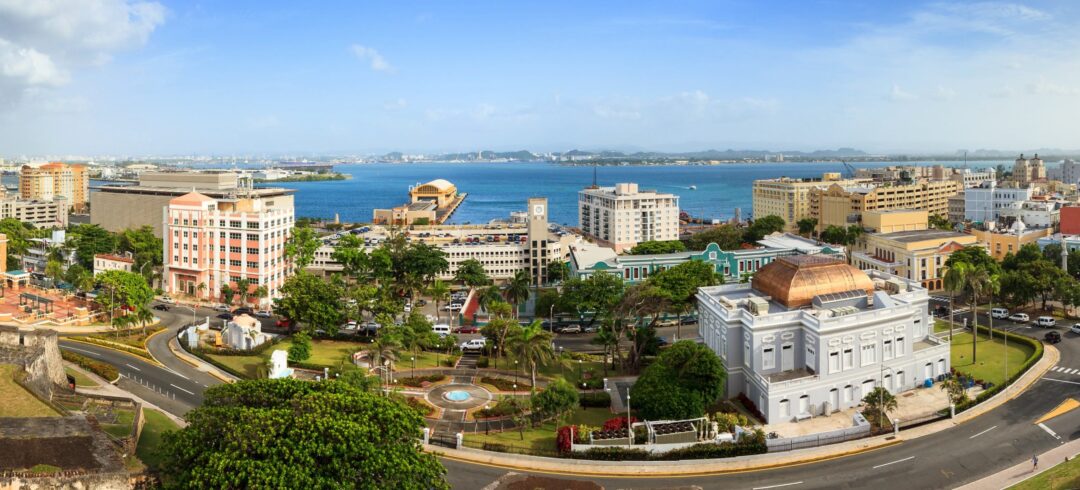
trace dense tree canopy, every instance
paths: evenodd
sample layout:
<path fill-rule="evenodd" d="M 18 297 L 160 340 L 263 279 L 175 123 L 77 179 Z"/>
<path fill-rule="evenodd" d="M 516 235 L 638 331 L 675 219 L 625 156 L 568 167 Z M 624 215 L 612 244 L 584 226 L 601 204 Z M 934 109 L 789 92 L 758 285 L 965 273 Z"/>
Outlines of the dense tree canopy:
<path fill-rule="evenodd" d="M 87 268 L 93 268 L 94 255 L 113 252 L 117 250 L 117 236 L 98 225 L 92 224 L 81 224 L 69 227 L 71 236 L 68 238 L 75 248 L 77 261 Z M 160 247 L 157 253 L 161 255 Z"/>
<path fill-rule="evenodd" d="M 783 219 L 778 216 L 773 215 L 769 215 L 754 220 L 752 224 L 747 229 L 744 241 L 750 243 L 756 242 L 769 234 L 776 232 L 783 231 L 786 223 Z"/>
<path fill-rule="evenodd" d="M 334 334 L 342 322 L 344 310 L 341 298 L 344 294 L 343 290 L 332 281 L 326 281 L 301 269 L 287 280 L 280 289 L 281 297 L 275 299 L 275 311 L 295 322 L 299 322 L 307 332 L 312 332 L 318 329 L 322 329 Z"/>
<path fill-rule="evenodd" d="M 532 409 L 539 414 L 545 417 L 553 416 L 557 417 L 569 412 L 578 406 L 579 396 L 577 389 L 569 384 L 564 378 L 558 378 L 553 381 L 542 391 L 534 395 L 532 401 Z"/>
<path fill-rule="evenodd" d="M 686 246 L 681 241 L 675 240 L 669 240 L 667 241 L 648 241 L 639 243 L 631 249 L 630 254 L 635 255 L 662 254 L 669 253 L 682 252 L 686 250 Z"/>
<path fill-rule="evenodd" d="M 314 229 L 297 225 L 292 230 L 285 244 L 285 254 L 293 263 L 297 269 L 302 269 L 310 265 L 314 258 L 315 252 L 322 245 Z"/>
<path fill-rule="evenodd" d="M 123 307 L 127 307 L 132 310 L 144 309 L 153 298 L 154 293 L 144 277 L 136 273 L 119 270 L 110 270 L 100 274 L 95 278 L 102 292 L 96 299 L 108 310 Z"/>
<path fill-rule="evenodd" d="M 703 416 L 706 407 L 722 395 L 726 374 L 722 362 L 713 351 L 704 345 L 691 341 L 679 341 L 662 352 L 655 362 L 648 366 L 631 389 L 633 405 L 644 419 L 683 419 Z"/>
<path fill-rule="evenodd" d="M 459 264 L 454 276 L 454 280 L 466 286 L 472 287 L 476 287 L 488 285 L 491 281 L 486 272 L 482 264 L 476 259 L 468 259 Z"/>
<path fill-rule="evenodd" d="M 691 250 L 703 250 L 711 243 L 716 243 L 722 250 L 736 250 L 740 248 L 744 239 L 744 233 L 742 229 L 732 225 L 724 224 L 692 235 L 687 241 L 687 248 Z"/>
<path fill-rule="evenodd" d="M 556 308 L 562 312 L 575 314 L 579 316 L 590 315 L 593 319 L 597 315 L 611 310 L 618 303 L 624 288 L 624 284 L 621 278 L 609 273 L 597 272 L 583 279 L 575 278 L 565 281 L 562 287 L 562 294 Z"/>
<path fill-rule="evenodd" d="M 203 405 L 187 414 L 188 427 L 165 435 L 162 453 L 169 464 L 163 466 L 165 486 L 175 488 L 293 488 L 324 489 L 337 488 L 380 489 L 392 488 L 417 489 L 450 488 L 444 478 L 445 471 L 434 455 L 422 452 L 418 443 L 424 421 L 420 414 L 394 398 L 366 392 L 352 383 L 336 381 L 311 382 L 288 379 L 241 381 L 207 389 Z"/>

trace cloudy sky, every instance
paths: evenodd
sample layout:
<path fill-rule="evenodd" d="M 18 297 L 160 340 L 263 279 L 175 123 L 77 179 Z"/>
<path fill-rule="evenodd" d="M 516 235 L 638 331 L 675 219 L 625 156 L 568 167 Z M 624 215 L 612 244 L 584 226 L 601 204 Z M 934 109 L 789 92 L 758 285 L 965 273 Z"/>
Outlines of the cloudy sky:
<path fill-rule="evenodd" d="M 83 0 L 0 0 L 0 154 L 171 154 L 305 151 L 314 153 L 502 149 L 564 150 L 574 148 L 685 150 L 712 148 L 813 149 L 849 146 L 875 152 L 974 149 L 1080 148 L 1080 28 L 1080 3 L 945 3 L 845 1 L 568 2 L 440 1 L 331 2 Z"/>

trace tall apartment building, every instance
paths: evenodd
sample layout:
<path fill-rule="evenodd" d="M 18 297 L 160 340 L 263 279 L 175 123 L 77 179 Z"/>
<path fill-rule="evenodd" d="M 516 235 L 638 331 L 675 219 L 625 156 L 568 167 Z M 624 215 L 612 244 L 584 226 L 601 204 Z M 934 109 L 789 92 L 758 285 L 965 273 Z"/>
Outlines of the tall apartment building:
<path fill-rule="evenodd" d="M 294 223 L 294 211 L 292 195 L 271 197 L 251 196 L 216 199 L 198 192 L 190 192 L 181 196 L 173 198 L 162 211 L 164 273 L 163 278 L 165 292 L 176 295 L 185 294 L 208 300 L 218 300 L 221 296 L 221 288 L 227 284 L 235 290 L 240 279 L 248 279 L 251 293 L 259 286 L 266 286 L 269 296 L 258 300 L 261 305 L 278 296 L 278 290 L 287 278 L 289 269 L 285 256 L 285 244 Z M 252 293 L 250 301 L 257 301 Z"/>
<path fill-rule="evenodd" d="M 618 252 L 632 248 L 638 243 L 647 241 L 677 240 L 679 235 L 679 196 L 648 190 L 639 190 L 638 185 L 634 183 L 620 183 L 612 187 L 603 187 L 595 186 L 579 191 L 579 226 L 585 234 L 614 249 Z"/>
<path fill-rule="evenodd" d="M 110 231 L 117 232 L 149 225 L 153 227 L 155 235 L 161 237 L 163 229 L 161 214 L 171 199 L 196 191 L 214 199 L 231 199 L 241 196 L 292 201 L 292 190 L 281 188 L 252 188 L 250 179 L 245 179 L 232 172 L 146 172 L 140 173 L 138 186 L 102 186 L 90 195 L 91 223 L 97 224 Z"/>
<path fill-rule="evenodd" d="M 851 186 L 871 181 L 869 177 L 865 177 L 853 179 L 842 179 L 839 173 L 825 173 L 821 179 L 793 179 L 784 177 L 776 179 L 755 180 L 752 189 L 752 214 L 755 219 L 773 215 L 781 217 L 785 222 L 785 231 L 794 232 L 798 230 L 797 222 L 802 219 L 811 217 L 811 207 L 810 194 L 812 190 L 826 188 L 833 184 L 844 186 Z"/>
<path fill-rule="evenodd" d="M 1046 168 L 1042 159 L 1039 158 L 1037 153 L 1031 160 L 1027 159 L 1021 154 L 1014 162 L 1012 179 L 1016 182 L 1019 187 L 1025 187 L 1036 182 L 1045 182 L 1047 177 Z"/>
<path fill-rule="evenodd" d="M 1048 179 L 1058 180 L 1068 184 L 1076 184 L 1080 183 L 1080 163 L 1070 159 L 1065 159 L 1059 167 L 1047 169 L 1047 173 Z"/>
<path fill-rule="evenodd" d="M 924 210 L 930 215 L 947 216 L 949 208 L 949 198 L 963 191 L 963 183 L 952 180 L 931 180 L 905 184 L 894 185 L 890 184 L 877 185 L 868 183 L 851 186 L 843 186 L 835 183 L 826 189 L 815 189 L 810 192 L 810 200 L 811 216 L 818 219 L 818 230 L 823 230 L 832 225 L 844 227 L 861 223 L 863 213 L 868 211 L 901 209 Z"/>
<path fill-rule="evenodd" d="M 1002 210 L 1013 207 L 1018 203 L 1030 200 L 1033 195 L 1033 189 L 1029 187 L 1020 188 L 999 186 L 996 182 L 991 181 L 985 183 L 981 186 L 964 190 L 964 219 L 972 222 L 995 222 L 1001 215 Z"/>
<path fill-rule="evenodd" d="M 855 175 L 859 178 L 868 178 L 878 182 L 899 182 L 903 181 L 912 182 L 924 179 L 933 180 L 954 180 L 962 183 L 964 187 L 972 187 L 980 185 L 987 180 L 993 180 L 996 172 L 992 169 L 975 170 L 967 168 L 952 168 L 941 165 L 927 166 L 911 166 L 893 166 L 856 169 Z"/>
<path fill-rule="evenodd" d="M 51 201 L 62 196 L 75 212 L 84 212 L 88 201 L 89 189 L 89 180 L 87 170 L 84 165 L 51 162 L 43 165 L 25 165 L 20 169 L 19 186 L 20 197 L 25 200 Z"/>
<path fill-rule="evenodd" d="M 6 194 L 0 189 L 0 219 L 13 218 L 25 223 L 31 224 L 39 228 L 67 228 L 68 220 L 70 206 L 68 200 L 61 196 L 56 196 L 51 200 L 24 200 L 13 194 Z"/>

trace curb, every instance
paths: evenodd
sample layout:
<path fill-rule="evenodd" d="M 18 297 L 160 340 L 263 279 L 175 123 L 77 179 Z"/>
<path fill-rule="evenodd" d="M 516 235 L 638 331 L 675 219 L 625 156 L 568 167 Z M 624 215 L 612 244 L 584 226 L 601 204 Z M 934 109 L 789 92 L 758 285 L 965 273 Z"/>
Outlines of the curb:
<path fill-rule="evenodd" d="M 142 357 L 123 350 L 117 349 L 106 345 L 89 342 L 70 337 L 64 337 L 64 340 L 97 347 L 108 349 L 108 350 L 121 353 L 133 358 L 162 368 L 167 368 L 160 363 L 156 359 L 150 358 Z"/>
<path fill-rule="evenodd" d="M 204 371 L 199 363 L 188 358 L 189 354 L 185 352 L 182 354 L 175 349 L 172 344 L 172 338 L 167 343 L 167 347 L 172 354 L 177 358 L 193 367 L 218 379 L 225 383 L 233 383 L 238 380 L 228 378 L 218 373 L 218 367 L 209 364 L 210 368 Z"/>
<path fill-rule="evenodd" d="M 733 459 L 709 460 L 683 460 L 667 462 L 663 472 L 648 472 L 627 473 L 610 470 L 620 467 L 612 462 L 597 461 L 590 467 L 584 464 L 581 470 L 576 469 L 568 461 L 580 461 L 477 450 L 454 450 L 454 455 L 446 454 L 447 449 L 429 445 L 423 446 L 424 450 L 437 456 L 467 463 L 514 470 L 567 475 L 623 477 L 677 477 L 711 475 L 757 471 L 815 463 L 849 456 L 895 445 L 963 424 L 995 409 L 1026 391 L 1060 360 L 1060 352 L 1052 346 L 1044 344 L 1043 357 L 1011 386 L 1008 395 L 1003 391 L 969 410 L 959 414 L 955 417 L 911 430 L 906 436 L 902 432 L 899 438 L 893 439 L 891 435 L 879 436 L 881 443 L 873 440 L 867 441 L 870 445 L 840 452 L 786 462 L 770 463 L 745 467 L 735 467 Z M 704 465 L 692 463 L 709 461 L 728 463 L 729 469 L 693 471 L 693 467 L 699 467 Z M 690 471 L 680 472 L 671 470 L 671 463 L 680 463 L 689 466 Z M 511 464 L 495 463 L 495 459 L 511 459 Z M 638 469 L 650 468 L 639 461 Z M 563 470 L 549 469 L 559 467 L 561 461 Z M 1026 379 L 1026 384 L 1019 384 Z M 747 456 L 753 458 L 761 455 Z"/>
<path fill-rule="evenodd" d="M 144 348 L 155 362 L 162 364 L 161 362 L 156 359 L 148 345 L 152 338 L 162 333 L 169 331 L 168 327 L 153 333 L 146 338 L 143 343 Z"/>

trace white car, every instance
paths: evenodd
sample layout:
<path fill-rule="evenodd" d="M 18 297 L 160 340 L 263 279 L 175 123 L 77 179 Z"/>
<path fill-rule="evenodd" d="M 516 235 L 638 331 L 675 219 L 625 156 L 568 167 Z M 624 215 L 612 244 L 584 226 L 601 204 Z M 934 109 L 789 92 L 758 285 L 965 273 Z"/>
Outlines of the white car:
<path fill-rule="evenodd" d="M 462 351 L 481 350 L 485 349 L 486 343 L 486 338 L 475 338 L 477 339 L 472 339 L 466 342 L 462 343 L 460 347 Z"/>
<path fill-rule="evenodd" d="M 162 296 L 160 300 L 163 303 L 171 304 L 175 303 L 175 300 L 168 296 Z"/>
<path fill-rule="evenodd" d="M 1029 321 L 1029 316 L 1024 313 L 1014 313 L 1008 317 L 1009 320 L 1015 322 L 1023 322 L 1025 323 Z"/>
<path fill-rule="evenodd" d="M 991 309 L 991 317 L 995 319 L 1004 319 L 1009 317 L 1010 315 L 1007 309 L 1003 308 L 998 308 L 996 307 Z"/>
<path fill-rule="evenodd" d="M 356 330 L 358 326 L 357 322 L 353 320 L 350 320 L 345 324 L 343 328 L 346 330 Z"/>
<path fill-rule="evenodd" d="M 562 333 L 581 333 L 583 328 L 579 325 L 570 325 L 562 328 L 559 332 Z"/>
<path fill-rule="evenodd" d="M 260 310 L 255 313 L 256 317 L 263 318 L 270 318 L 272 315 L 271 311 L 267 310 Z"/>
<path fill-rule="evenodd" d="M 1077 323 L 1070 327 L 1070 332 L 1077 334 L 1080 334 L 1080 323 Z"/>
<path fill-rule="evenodd" d="M 407 304 L 405 304 L 403 308 L 404 313 L 409 313 L 413 310 L 412 309 L 411 305 Z"/>
<path fill-rule="evenodd" d="M 230 309 L 229 305 L 219 304 L 214 309 L 218 311 L 228 312 L 231 310 Z"/>

